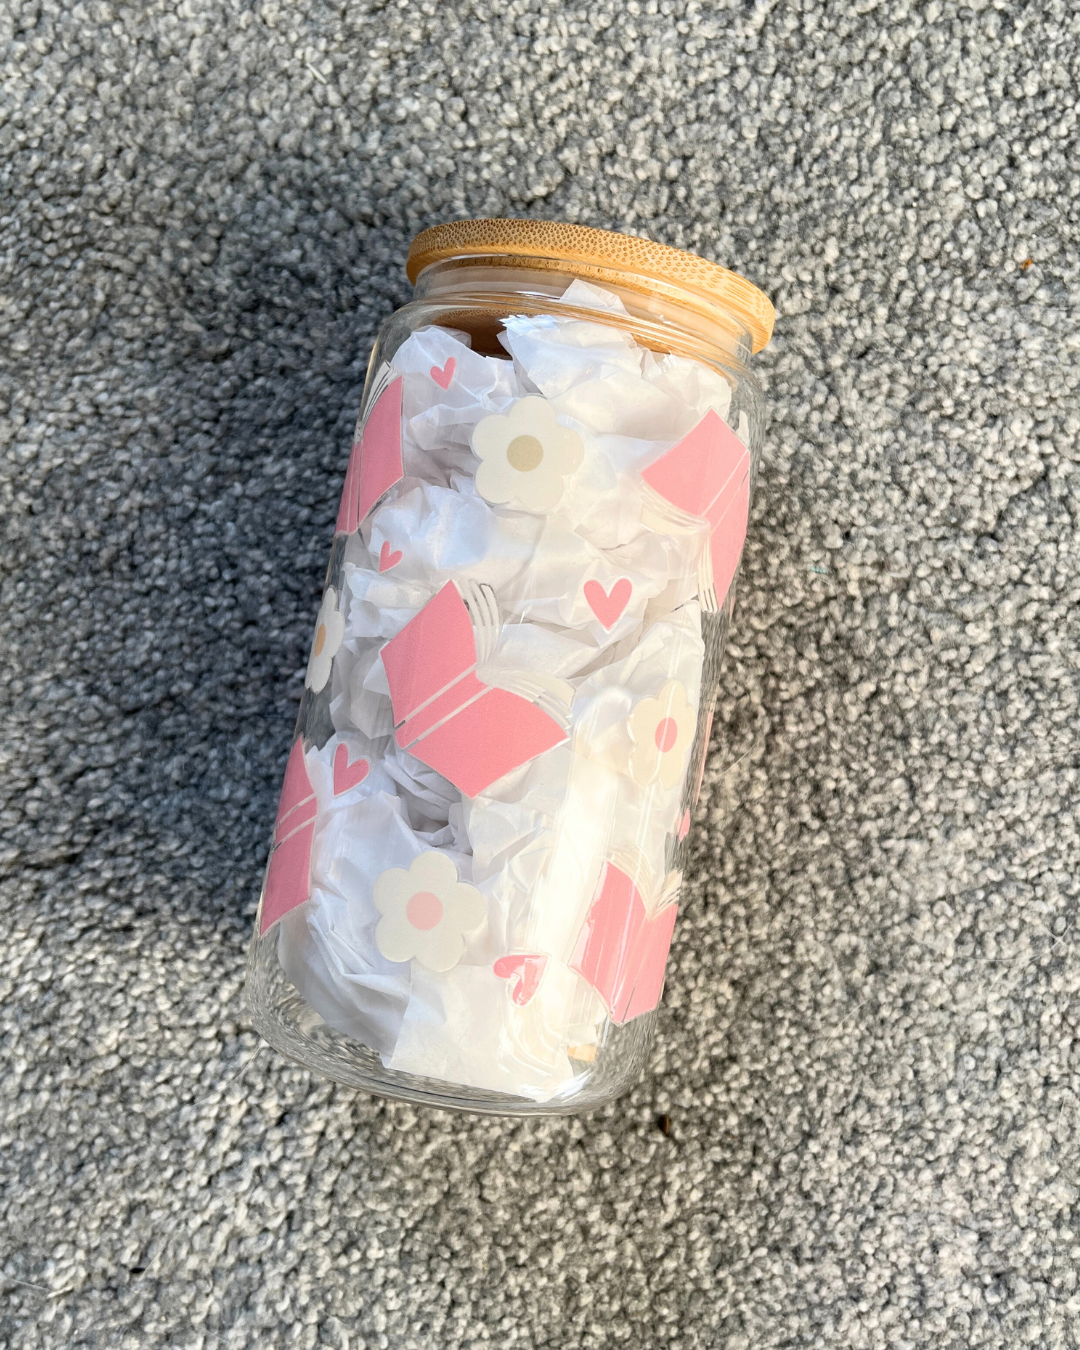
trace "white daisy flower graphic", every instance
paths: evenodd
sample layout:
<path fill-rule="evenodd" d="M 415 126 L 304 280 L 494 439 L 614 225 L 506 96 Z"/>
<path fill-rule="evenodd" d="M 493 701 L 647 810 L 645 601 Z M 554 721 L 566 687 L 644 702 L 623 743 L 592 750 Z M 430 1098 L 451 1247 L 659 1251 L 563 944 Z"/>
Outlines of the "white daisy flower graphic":
<path fill-rule="evenodd" d="M 476 489 L 483 498 L 493 505 L 509 504 L 537 514 L 545 514 L 556 506 L 563 494 L 566 477 L 580 466 L 584 454 L 582 442 L 577 432 L 559 423 L 553 407 L 542 397 L 529 396 L 516 401 L 507 414 L 493 414 L 481 420 L 473 431 L 472 448 L 482 462 L 476 474 Z"/>
<path fill-rule="evenodd" d="M 336 591 L 331 587 L 325 592 L 319 614 L 304 684 L 315 693 L 321 692 L 329 680 L 333 658 L 340 647 L 344 636 L 345 622 L 344 617 L 337 608 L 338 598 Z"/>
<path fill-rule="evenodd" d="M 659 780 L 665 788 L 672 788 L 681 780 L 694 734 L 696 719 L 694 710 L 687 700 L 684 687 L 678 680 L 669 680 L 661 689 L 656 697 L 641 699 L 634 708 L 628 721 L 628 728 L 633 744 L 629 764 L 631 777 L 642 787 Z"/>
<path fill-rule="evenodd" d="M 485 907 L 480 893 L 474 886 L 459 881 L 454 863 L 445 854 L 432 850 L 419 855 L 407 869 L 391 868 L 378 875 L 373 890 L 373 902 L 383 916 L 376 927 L 375 939 L 379 952 L 389 961 L 402 962 L 414 959 L 430 970 L 442 973 L 456 966 L 464 952 L 466 934 L 477 927 L 484 917 Z"/>

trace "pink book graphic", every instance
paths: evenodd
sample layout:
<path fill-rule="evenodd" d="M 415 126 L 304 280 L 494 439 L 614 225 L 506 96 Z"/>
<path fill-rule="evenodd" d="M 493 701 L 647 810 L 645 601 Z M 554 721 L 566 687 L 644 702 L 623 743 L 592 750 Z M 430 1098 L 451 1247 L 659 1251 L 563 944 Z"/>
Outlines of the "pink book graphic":
<path fill-rule="evenodd" d="M 679 515 L 707 520 L 710 530 L 702 568 L 703 601 L 708 609 L 716 610 L 723 603 L 738 566 L 746 534 L 748 520 L 750 455 L 745 445 L 716 412 L 711 409 L 686 436 L 642 473 L 645 483 Z"/>
<path fill-rule="evenodd" d="M 493 653 L 499 627 L 498 611 L 491 588 L 464 586 L 471 602 L 468 608 L 455 582 L 448 582 L 393 639 L 384 645 L 381 656 L 390 690 L 398 745 L 447 778 L 468 797 L 474 797 L 503 776 L 568 739 L 565 705 L 551 684 L 522 670 L 496 684 L 483 679 L 484 660 Z"/>
<path fill-rule="evenodd" d="M 312 842 L 317 812 L 317 800 L 306 770 L 302 742 L 299 737 L 294 743 L 287 763 L 275 826 L 260 915 L 260 936 L 286 914 L 309 899 Z"/>
<path fill-rule="evenodd" d="M 638 888 L 631 876 L 612 861 L 605 864 L 599 884 L 570 963 L 602 997 L 614 1022 L 622 1024 L 657 1007 L 663 987 L 665 969 L 678 907 L 672 899 L 649 916 Z"/>
<path fill-rule="evenodd" d="M 356 531 L 372 506 L 404 476 L 402 449 L 402 377 L 389 381 L 390 367 L 385 365 L 378 377 L 359 434 L 352 448 L 335 529 L 338 534 Z"/>

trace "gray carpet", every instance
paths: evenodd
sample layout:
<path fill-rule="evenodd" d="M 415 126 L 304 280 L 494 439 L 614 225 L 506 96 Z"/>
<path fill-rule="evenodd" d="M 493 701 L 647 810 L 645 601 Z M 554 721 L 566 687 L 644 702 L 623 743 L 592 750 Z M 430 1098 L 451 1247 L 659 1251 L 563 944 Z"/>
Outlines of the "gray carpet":
<path fill-rule="evenodd" d="M 1078 769 L 1080 318 L 1080 10 L 1068 3 L 603 0 L 416 3 L 212 0 L 139 4 L 10 0 L 0 7 L 8 75 L 0 100 L 3 501 L 0 981 L 4 1062 L 0 1106 L 0 1342 L 11 1347 L 416 1347 L 1008 1348 L 1080 1345 L 1080 983 Z M 760 364 L 772 415 L 685 905 L 649 1073 L 632 1095 L 597 1116 L 532 1124 L 443 1116 L 340 1091 L 257 1046 L 241 996 L 244 958 L 369 345 L 380 320 L 408 295 L 402 263 L 413 232 L 457 214 L 535 215 L 639 231 L 731 264 L 772 292 L 781 318 Z"/>

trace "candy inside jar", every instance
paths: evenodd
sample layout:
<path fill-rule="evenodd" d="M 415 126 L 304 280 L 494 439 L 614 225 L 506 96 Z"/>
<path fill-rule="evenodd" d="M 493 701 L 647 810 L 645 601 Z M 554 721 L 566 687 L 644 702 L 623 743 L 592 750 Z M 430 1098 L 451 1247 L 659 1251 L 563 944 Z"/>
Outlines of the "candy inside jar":
<path fill-rule="evenodd" d="M 621 288 L 547 271 L 542 308 L 532 290 L 493 305 L 490 285 L 471 303 L 458 284 L 451 313 L 430 302 L 377 346 L 346 479 L 253 942 L 249 985 L 259 1027 L 278 1046 L 345 1081 L 418 1100 L 490 1110 L 566 1110 L 592 1106 L 624 1089 L 641 1068 L 678 910 L 690 815 L 700 784 L 734 579 L 745 537 L 753 472 L 753 390 L 732 342 L 727 364 L 656 344 L 656 319 L 634 315 Z"/>

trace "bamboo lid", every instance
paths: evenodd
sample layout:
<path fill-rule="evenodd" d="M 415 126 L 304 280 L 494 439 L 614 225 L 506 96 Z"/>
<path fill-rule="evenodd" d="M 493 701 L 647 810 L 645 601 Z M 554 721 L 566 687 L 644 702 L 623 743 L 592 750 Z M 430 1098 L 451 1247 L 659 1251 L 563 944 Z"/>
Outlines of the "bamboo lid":
<path fill-rule="evenodd" d="M 761 351 L 771 338 L 775 317 L 774 307 L 765 294 L 741 276 L 696 255 L 649 240 L 579 225 L 524 219 L 479 219 L 447 222 L 425 230 L 412 241 L 406 266 L 408 278 L 414 284 L 422 271 L 433 263 L 471 255 L 503 257 L 508 265 L 527 266 L 537 270 L 551 270 L 556 263 L 568 264 L 567 270 L 586 279 L 655 295 L 664 295 L 707 316 L 719 308 L 738 318 L 749 332 L 753 352 Z"/>

